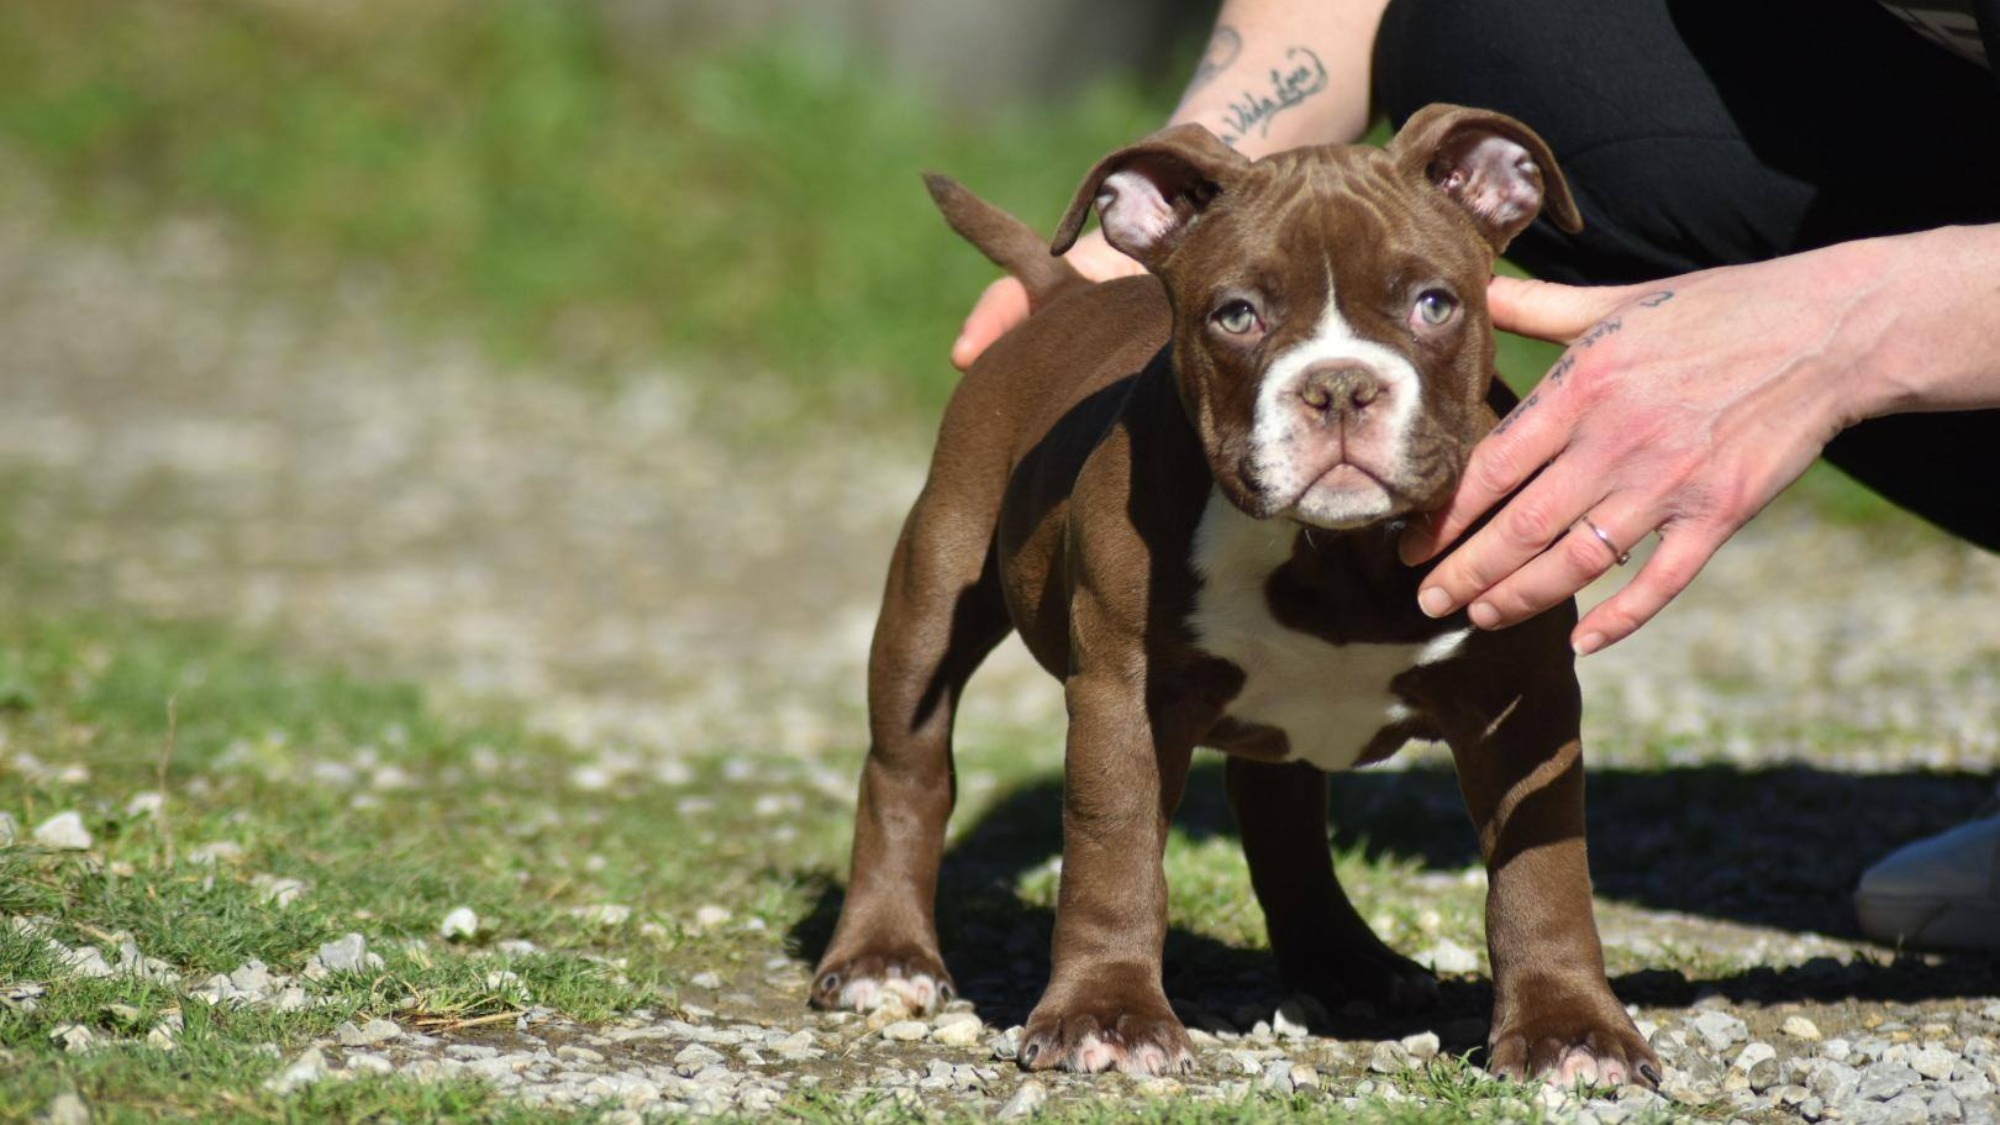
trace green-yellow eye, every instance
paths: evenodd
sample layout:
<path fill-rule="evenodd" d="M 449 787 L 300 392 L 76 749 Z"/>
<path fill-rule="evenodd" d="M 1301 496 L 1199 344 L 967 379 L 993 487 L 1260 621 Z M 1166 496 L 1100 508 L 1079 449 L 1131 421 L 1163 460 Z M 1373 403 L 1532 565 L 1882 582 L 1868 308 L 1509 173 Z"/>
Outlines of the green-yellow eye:
<path fill-rule="evenodd" d="M 1259 319 L 1253 306 L 1248 301 L 1236 300 L 1223 305 L 1213 316 L 1213 320 L 1223 331 L 1233 335 L 1245 335 L 1255 330 L 1259 324 Z"/>
<path fill-rule="evenodd" d="M 1449 293 L 1441 289 L 1429 289 L 1420 294 L 1413 309 L 1414 319 L 1429 327 L 1438 327 L 1448 322 L 1459 308 L 1459 302 Z"/>

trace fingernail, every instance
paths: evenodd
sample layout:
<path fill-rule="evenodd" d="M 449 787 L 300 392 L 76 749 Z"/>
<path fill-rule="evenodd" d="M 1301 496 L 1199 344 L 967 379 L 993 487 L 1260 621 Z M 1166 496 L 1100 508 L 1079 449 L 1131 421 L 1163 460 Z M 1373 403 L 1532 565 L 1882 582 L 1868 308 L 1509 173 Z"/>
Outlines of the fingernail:
<path fill-rule="evenodd" d="M 1605 639 L 1602 634 L 1593 632 L 1586 634 L 1574 642 L 1573 649 L 1577 656 L 1586 656 L 1604 647 Z"/>
<path fill-rule="evenodd" d="M 1500 620 L 1500 613 L 1490 603 L 1476 602 L 1467 611 L 1469 618 L 1476 627 L 1483 629 L 1489 629 L 1498 625 Z"/>
<path fill-rule="evenodd" d="M 1442 617 L 1451 611 L 1453 607 L 1450 595 L 1440 587 L 1425 587 L 1419 594 L 1419 606 L 1425 614 L 1433 618 Z"/>

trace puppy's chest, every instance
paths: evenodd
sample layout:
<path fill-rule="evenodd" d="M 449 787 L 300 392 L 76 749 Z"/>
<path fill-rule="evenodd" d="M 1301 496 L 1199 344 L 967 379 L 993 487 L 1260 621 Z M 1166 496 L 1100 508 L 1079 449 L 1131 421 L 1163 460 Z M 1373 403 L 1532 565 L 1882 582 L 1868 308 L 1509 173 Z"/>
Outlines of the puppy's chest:
<path fill-rule="evenodd" d="M 1256 745 L 1256 756 L 1308 762 L 1324 770 L 1348 769 L 1386 737 L 1389 750 L 1409 735 L 1418 717 L 1392 687 L 1407 670 L 1451 660 L 1467 637 L 1463 629 L 1422 637 L 1401 607 L 1363 605 L 1332 613 L 1310 590 L 1288 589 L 1286 569 L 1294 554 L 1300 527 L 1288 521 L 1257 521 L 1242 513 L 1219 494 L 1211 494 L 1195 539 L 1193 565 L 1202 582 L 1188 621 L 1198 650 L 1232 663 L 1244 675 L 1241 687 L 1225 706 L 1225 728 L 1236 735 L 1235 745 L 1215 744 L 1226 750 Z"/>

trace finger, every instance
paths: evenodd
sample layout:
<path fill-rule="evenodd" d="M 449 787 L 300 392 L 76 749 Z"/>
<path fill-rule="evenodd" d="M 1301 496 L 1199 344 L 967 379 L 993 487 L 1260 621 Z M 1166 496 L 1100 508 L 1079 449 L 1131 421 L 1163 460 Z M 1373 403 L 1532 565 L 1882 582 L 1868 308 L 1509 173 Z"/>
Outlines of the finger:
<path fill-rule="evenodd" d="M 1025 287 L 1013 277 L 1003 277 L 989 285 L 975 304 L 952 348 L 951 361 L 960 371 L 969 368 L 986 348 L 1029 315 L 1029 301 Z"/>
<path fill-rule="evenodd" d="M 1543 281 L 1495 276 L 1490 283 L 1487 297 L 1489 311 L 1495 328 L 1552 342 L 1567 343 L 1576 338 L 1641 287 L 1578 287 Z"/>
<path fill-rule="evenodd" d="M 1634 507 L 1602 502 L 1573 524 L 1549 548 L 1483 594 L 1470 606 L 1469 615 L 1481 628 L 1504 628 L 1528 619 L 1569 598 L 1620 564 L 1621 553 L 1642 539 L 1650 525 L 1648 516 Z M 1591 523 L 1604 531 L 1604 539 L 1591 530 Z"/>
<path fill-rule="evenodd" d="M 1650 620 L 1688 586 L 1729 535 L 1729 531 L 1720 527 L 1676 523 L 1661 531 L 1661 541 L 1636 577 L 1624 588 L 1586 614 L 1572 633 L 1572 645 L 1579 655 L 1588 655 L 1626 638 Z"/>
<path fill-rule="evenodd" d="M 1487 524 L 1447 556 L 1424 581 L 1418 597 L 1422 610 L 1435 618 L 1476 602 L 1543 552 L 1606 496 L 1598 474 L 1570 470 L 1545 472 L 1507 501 Z M 1496 608 L 1487 604 L 1471 616 L 1476 627 L 1493 628 L 1502 623 Z"/>
<path fill-rule="evenodd" d="M 1405 565 L 1416 565 L 1433 557 L 1456 540 L 1485 513 L 1561 452 L 1568 440 L 1569 420 L 1565 412 L 1543 401 L 1542 388 L 1537 388 L 1473 449 L 1461 481 L 1444 507 L 1409 525 L 1399 543 L 1399 554 Z"/>

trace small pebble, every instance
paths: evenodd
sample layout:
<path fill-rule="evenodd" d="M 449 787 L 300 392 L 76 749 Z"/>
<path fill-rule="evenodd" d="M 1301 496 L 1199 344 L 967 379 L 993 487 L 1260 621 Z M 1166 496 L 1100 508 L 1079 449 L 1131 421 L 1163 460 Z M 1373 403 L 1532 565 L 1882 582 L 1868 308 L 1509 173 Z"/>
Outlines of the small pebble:
<path fill-rule="evenodd" d="M 88 850 L 94 842 L 93 836 L 84 825 L 81 815 L 75 811 L 65 811 L 45 821 L 34 829 L 31 837 L 33 842 L 43 847 L 59 850 Z"/>
<path fill-rule="evenodd" d="M 1016 1120 L 1026 1118 L 1036 1113 L 1048 1098 L 1048 1090 L 1037 1078 L 1029 1077 L 1024 1079 L 1009 1100 L 1003 1104 L 996 1114 L 996 1120 Z"/>
<path fill-rule="evenodd" d="M 470 939 L 476 936 L 480 926 L 480 920 L 475 912 L 469 907 L 459 907 L 449 912 L 441 922 L 438 930 L 439 936 L 447 940 Z"/>
<path fill-rule="evenodd" d="M 1785 1019 L 1780 1029 L 1783 1034 L 1789 1037 L 1810 1042 L 1822 1040 L 1822 1033 L 1813 1021 L 1802 1016 L 1795 1015 Z"/>

